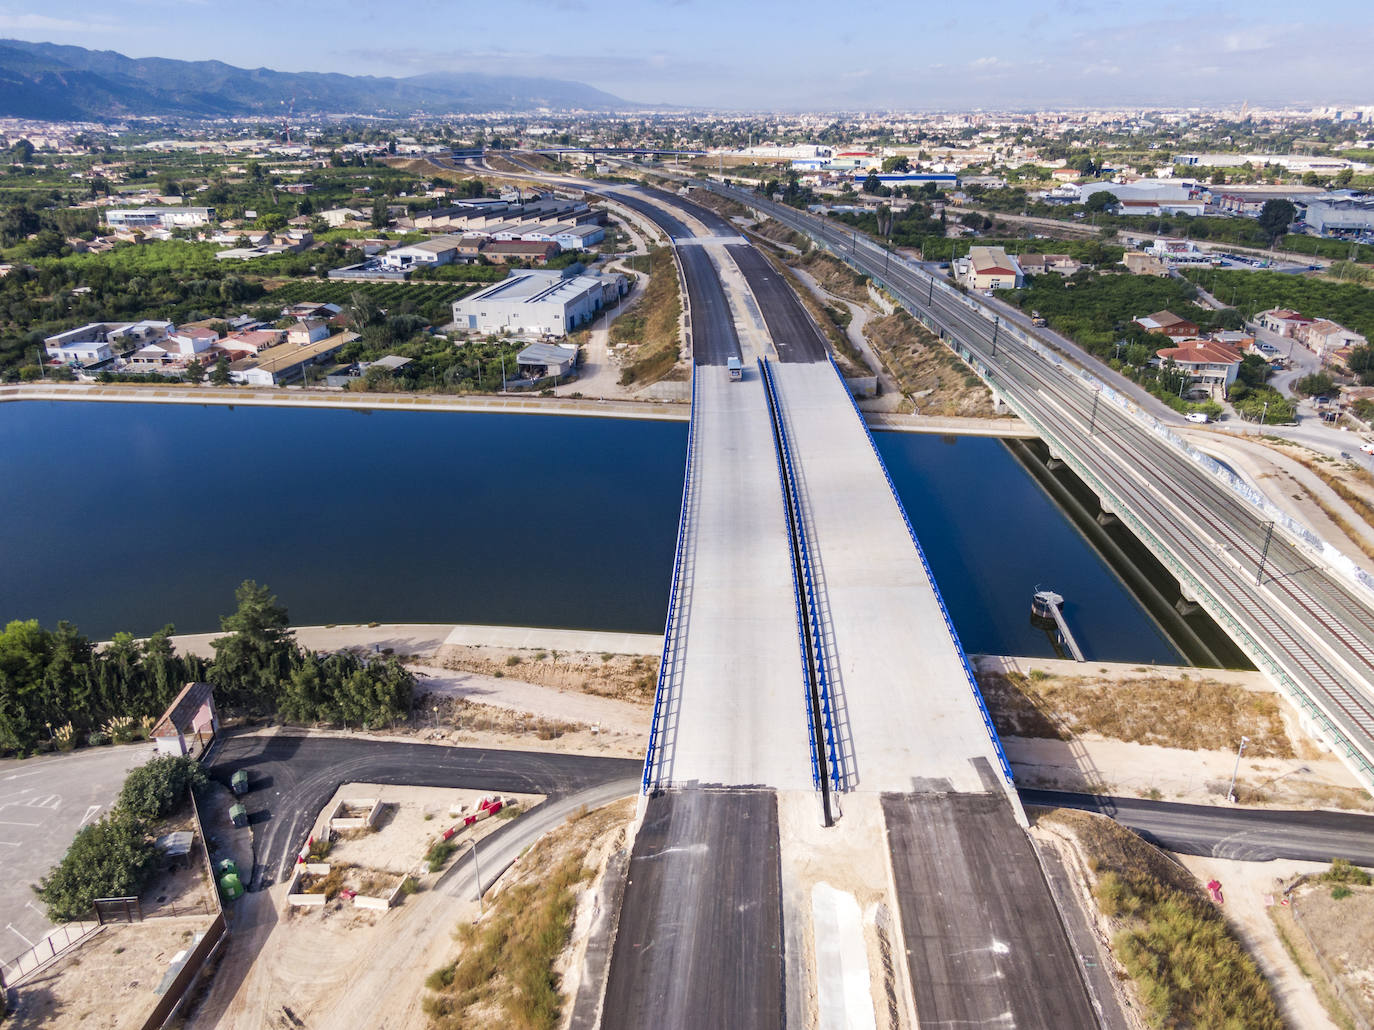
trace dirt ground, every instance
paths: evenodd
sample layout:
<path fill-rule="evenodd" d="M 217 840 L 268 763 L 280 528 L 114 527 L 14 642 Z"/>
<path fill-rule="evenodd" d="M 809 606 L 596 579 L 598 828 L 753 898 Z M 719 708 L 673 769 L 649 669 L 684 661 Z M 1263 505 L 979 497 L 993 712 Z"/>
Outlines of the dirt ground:
<path fill-rule="evenodd" d="M 438 648 L 432 664 L 445 668 L 462 670 L 496 678 L 509 677 L 520 681 L 563 690 L 576 690 L 597 696 L 644 704 L 651 704 L 657 681 L 659 658 L 650 656 L 505 648 L 446 644 Z"/>
<path fill-rule="evenodd" d="M 973 371 L 933 334 L 903 310 L 874 318 L 865 325 L 865 334 L 916 410 L 923 415 L 954 416 L 986 418 L 996 415 L 990 392 Z"/>
<path fill-rule="evenodd" d="M 326 839 L 329 814 L 338 801 L 356 799 L 378 799 L 383 805 L 373 830 L 342 830 L 333 842 L 326 861 L 389 874 L 395 878 L 414 871 L 429 849 L 447 829 L 462 821 L 448 813 L 456 806 L 465 806 L 465 811 L 474 811 L 479 801 L 487 795 L 480 791 L 361 783 L 348 783 L 341 786 L 322 811 L 312 831 L 317 840 Z M 525 811 L 544 800 L 542 795 L 500 795 L 518 800 L 517 811 Z M 452 840 L 464 848 L 475 835 L 470 830 L 460 830 Z M 476 825 L 487 832 L 500 824 L 499 815 Z"/>
<path fill-rule="evenodd" d="M 1284 946 L 1269 915 L 1269 909 L 1280 904 L 1284 885 L 1303 873 L 1319 872 L 1325 867 L 1319 864 L 1281 860 L 1259 863 L 1176 855 L 1177 860 L 1203 885 L 1213 879 L 1221 883 L 1224 900 L 1222 910 L 1231 928 L 1241 939 L 1266 975 L 1289 1025 L 1303 1030 L 1336 1027 L 1322 1004 L 1314 987 Z M 1374 929 L 1368 929 L 1362 934 L 1351 926 L 1341 935 L 1347 940 L 1374 939 Z"/>
<path fill-rule="evenodd" d="M 204 931 L 214 919 L 202 916 L 148 919 L 140 923 L 104 926 L 96 935 L 18 988 L 19 1008 L 4 1024 L 17 1030 L 81 1027 L 85 1030 L 109 1030 L 140 1027 L 160 998 L 155 992 L 175 955 L 193 945 L 195 934 Z"/>
<path fill-rule="evenodd" d="M 1308 882 L 1294 891 L 1292 905 L 1305 933 L 1304 943 L 1310 941 L 1340 982 L 1341 995 L 1347 1005 L 1358 1010 L 1358 1015 L 1368 1023 L 1374 1023 L 1374 887 L 1350 886 L 1351 895 L 1340 899 L 1332 898 L 1332 883 Z"/>
<path fill-rule="evenodd" d="M 1294 709 L 1257 673 L 1179 669 L 982 657 L 976 661 L 980 686 L 1021 785 L 1220 804 L 1228 793 L 1240 736 L 1249 736 L 1236 784 L 1237 798 L 1246 805 L 1374 810 L 1374 800 L 1339 760 L 1317 747 L 1302 733 Z"/>

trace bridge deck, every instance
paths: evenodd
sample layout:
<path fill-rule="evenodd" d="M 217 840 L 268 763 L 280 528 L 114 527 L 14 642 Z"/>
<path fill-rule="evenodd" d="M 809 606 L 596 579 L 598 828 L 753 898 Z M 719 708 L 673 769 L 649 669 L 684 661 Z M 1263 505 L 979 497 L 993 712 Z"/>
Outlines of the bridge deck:
<path fill-rule="evenodd" d="M 663 724 L 660 782 L 766 786 L 787 789 L 811 788 L 805 688 L 796 621 L 788 538 L 767 405 L 757 371 L 749 369 L 743 382 L 731 382 L 724 367 L 704 366 L 698 370 L 696 429 L 699 455 L 685 545 L 680 619 L 686 619 L 685 640 Z"/>
<path fill-rule="evenodd" d="M 804 512 L 809 522 L 822 611 L 824 644 L 835 687 L 845 780 L 851 790 L 906 791 L 928 787 L 975 792 L 1001 788 L 979 773 L 972 762 L 982 757 L 994 771 L 1001 767 L 931 582 L 917 553 L 879 461 L 840 381 L 830 364 L 776 364 L 774 373 L 798 464 Z"/>

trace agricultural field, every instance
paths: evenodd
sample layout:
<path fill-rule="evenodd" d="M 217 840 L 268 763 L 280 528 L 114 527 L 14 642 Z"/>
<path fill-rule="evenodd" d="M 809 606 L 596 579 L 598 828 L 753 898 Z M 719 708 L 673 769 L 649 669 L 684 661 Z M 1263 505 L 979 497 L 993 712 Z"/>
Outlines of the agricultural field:
<path fill-rule="evenodd" d="M 416 284 L 392 282 L 305 281 L 293 280 L 271 290 L 267 299 L 274 304 L 279 302 L 284 306 L 304 301 L 349 305 L 354 295 L 361 294 L 374 304 L 390 313 L 402 313 L 408 310 L 423 317 L 432 324 L 443 325 L 451 320 L 450 306 L 453 301 L 473 291 L 483 284 L 471 283 L 450 283 Z"/>

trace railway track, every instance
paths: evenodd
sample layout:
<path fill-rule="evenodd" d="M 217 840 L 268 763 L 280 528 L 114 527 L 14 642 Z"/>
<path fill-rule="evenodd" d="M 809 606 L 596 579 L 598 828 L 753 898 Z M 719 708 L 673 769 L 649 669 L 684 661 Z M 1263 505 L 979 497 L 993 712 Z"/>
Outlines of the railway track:
<path fill-rule="evenodd" d="M 1186 595 L 1191 590 L 1236 641 L 1309 712 L 1367 785 L 1374 782 L 1374 597 L 1319 565 L 1319 560 L 1261 517 L 1259 512 L 1175 447 L 1159 439 L 1149 427 L 1111 403 L 1103 403 L 1089 383 L 1042 358 L 1010 333 L 1002 333 L 949 288 L 933 284 L 929 275 L 851 233 L 791 209 L 732 191 L 732 196 L 817 239 L 865 273 L 878 279 L 963 348 L 988 379 L 1100 495 L 1175 572 Z"/>

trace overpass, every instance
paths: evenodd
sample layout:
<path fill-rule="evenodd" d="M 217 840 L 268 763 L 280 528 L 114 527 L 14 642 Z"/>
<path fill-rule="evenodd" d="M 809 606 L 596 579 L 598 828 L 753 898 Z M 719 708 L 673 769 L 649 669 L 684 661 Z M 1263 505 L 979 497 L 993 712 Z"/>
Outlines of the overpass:
<path fill-rule="evenodd" d="M 922 1023 L 1096 1026 L 1080 959 L 1072 950 L 1029 838 L 1004 755 L 919 542 L 820 331 L 780 275 L 716 213 L 659 190 L 617 187 L 601 190 L 659 224 L 672 237 L 685 280 L 693 360 L 693 398 L 682 508 L 661 668 L 642 782 L 645 798 L 607 984 L 603 1027 L 772 1027 L 805 1021 L 871 1023 L 873 998 L 900 995 Z M 858 898 L 881 898 L 893 921 L 886 930 L 860 925 Z M 744 378 L 731 380 L 724 360 L 745 358 Z M 907 956 L 883 973 L 879 953 Z M 745 332 L 756 313 L 764 331 Z"/>
<path fill-rule="evenodd" d="M 882 286 L 961 353 L 1008 406 L 1037 431 L 1055 459 L 1064 461 L 1099 497 L 1104 513 L 1120 517 L 1179 581 L 1182 604 L 1199 604 L 1297 706 L 1309 731 L 1329 744 L 1366 786 L 1374 788 L 1374 581 L 1305 527 L 1283 514 L 1226 468 L 1194 450 L 1162 424 L 1027 333 L 1000 323 L 999 317 L 940 278 L 845 227 L 737 189 L 711 183 L 710 189 L 747 205 L 812 238 Z"/>

